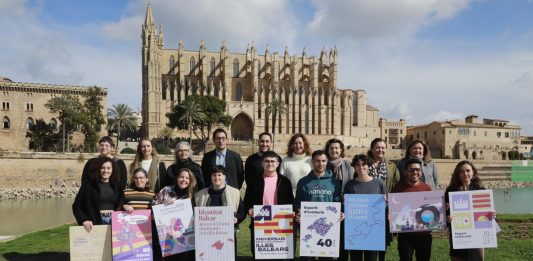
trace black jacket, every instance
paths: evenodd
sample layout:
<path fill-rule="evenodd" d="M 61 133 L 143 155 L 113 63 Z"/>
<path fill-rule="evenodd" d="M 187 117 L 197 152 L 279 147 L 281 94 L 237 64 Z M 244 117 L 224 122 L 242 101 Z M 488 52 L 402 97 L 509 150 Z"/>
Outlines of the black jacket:
<path fill-rule="evenodd" d="M 196 189 L 198 191 L 205 187 L 204 184 L 204 179 L 202 170 L 200 165 L 196 163 L 190 158 L 188 158 L 187 161 L 179 161 L 179 160 L 170 166 L 167 170 L 167 176 L 166 181 L 170 184 L 165 184 L 162 186 L 174 185 L 174 182 L 179 170 L 183 168 L 187 168 L 192 171 L 196 179 L 197 183 Z"/>
<path fill-rule="evenodd" d="M 97 180 L 93 179 L 83 184 L 82 185 L 76 196 L 72 207 L 74 215 L 78 224 L 82 225 L 84 221 L 92 221 L 94 225 L 98 225 L 102 224 L 102 220 L 100 214 L 99 204 L 100 196 L 100 191 Z M 120 204 L 123 200 L 122 201 L 124 187 L 122 187 L 112 182 L 111 186 L 117 199 L 114 207 L 115 211 L 120 209 Z"/>
<path fill-rule="evenodd" d="M 227 172 L 226 179 L 226 183 L 231 186 L 235 188 L 240 189 L 244 181 L 244 173 L 243 164 L 241 156 L 237 153 L 228 149 L 227 149 L 225 157 L 225 167 Z M 211 180 L 210 178 L 211 170 L 216 164 L 216 149 L 205 154 L 202 160 L 202 172 L 204 175 L 204 186 L 207 187 L 211 185 Z"/>
<path fill-rule="evenodd" d="M 261 178 L 264 170 L 262 164 L 263 157 L 258 154 L 259 153 L 254 153 L 247 158 L 245 162 L 245 179 L 247 186 L 248 186 L 255 183 L 255 179 Z M 278 166 L 276 170 L 278 174 L 279 172 L 280 174 L 280 168 L 282 159 L 278 156 L 279 165 Z"/>
<path fill-rule="evenodd" d="M 91 172 L 98 171 L 100 170 L 95 170 L 96 166 L 94 166 L 95 162 L 98 157 L 96 158 L 92 158 L 88 160 L 84 166 L 82 173 L 81 180 L 81 185 L 85 184 L 90 182 L 91 178 L 89 174 Z M 125 187 L 127 186 L 127 182 L 129 182 L 127 179 L 127 169 L 125 164 L 123 160 L 117 158 L 113 158 L 117 167 L 118 167 L 120 175 L 120 186 Z"/>

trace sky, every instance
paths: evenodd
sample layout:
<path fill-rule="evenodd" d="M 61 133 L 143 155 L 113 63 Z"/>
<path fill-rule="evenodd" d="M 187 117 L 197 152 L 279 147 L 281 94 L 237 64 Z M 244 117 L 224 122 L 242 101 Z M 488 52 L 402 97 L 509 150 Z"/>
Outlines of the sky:
<path fill-rule="evenodd" d="M 187 50 L 198 50 L 201 41 L 205 40 L 208 51 L 217 51 L 225 39 L 230 52 L 244 53 L 248 44 L 254 42 L 259 54 L 268 46 L 270 52 L 283 53 L 286 46 L 291 55 L 301 56 L 304 47 L 308 56 L 319 55 L 322 49 L 338 48 L 338 89 L 366 89 L 369 104 L 380 109 L 380 117 L 392 120 L 406 119 L 409 125 L 425 124 L 437 120 L 463 119 L 473 113 L 481 118 L 504 119 L 522 127 L 522 135 L 533 135 L 533 0 L 309 0 L 222 0 L 112 0 L 0 0 L 0 75 L 15 81 L 90 86 L 95 85 L 108 88 L 108 105 L 124 103 L 139 111 L 141 104 L 141 27 L 144 21 L 148 1 L 152 6 L 155 23 L 163 27 L 165 48 L 177 48 L 180 38 Z"/>

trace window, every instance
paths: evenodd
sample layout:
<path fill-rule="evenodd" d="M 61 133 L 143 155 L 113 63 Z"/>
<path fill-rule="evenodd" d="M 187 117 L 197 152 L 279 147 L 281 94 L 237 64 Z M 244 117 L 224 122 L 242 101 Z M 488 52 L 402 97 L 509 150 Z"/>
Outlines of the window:
<path fill-rule="evenodd" d="M 241 96 L 243 96 L 242 93 L 242 87 L 241 83 L 237 83 L 236 90 L 236 99 L 237 101 L 241 101 L 243 97 Z"/>
<path fill-rule="evenodd" d="M 57 128 L 57 120 L 54 118 L 53 117 L 50 121 L 50 123 L 49 123 L 52 128 L 55 129 Z"/>
<path fill-rule="evenodd" d="M 509 138 L 510 137 L 509 132 L 505 132 L 505 138 Z"/>
<path fill-rule="evenodd" d="M 233 77 L 238 77 L 239 75 L 239 62 L 237 58 L 235 58 L 233 62 Z"/>
<path fill-rule="evenodd" d="M 4 116 L 3 119 L 3 129 L 9 129 L 10 127 L 10 121 L 8 117 L 6 116 Z"/>
<path fill-rule="evenodd" d="M 34 120 L 30 117 L 28 119 L 27 117 L 26 124 L 26 129 L 30 129 L 34 124 Z"/>
<path fill-rule="evenodd" d="M 209 77 L 210 76 L 215 76 L 215 58 L 211 58 L 210 63 Z"/>
<path fill-rule="evenodd" d="M 258 63 L 258 75 L 260 75 L 261 67 L 261 62 L 259 59 L 257 65 Z"/>
<path fill-rule="evenodd" d="M 9 110 L 9 102 L 2 102 L 2 110 Z"/>
<path fill-rule="evenodd" d="M 196 66 L 195 58 L 193 57 L 191 57 L 190 62 L 190 75 L 194 75 L 195 66 Z"/>
<path fill-rule="evenodd" d="M 498 138 L 502 137 L 501 136 L 501 132 L 498 132 L 496 133 Z"/>
<path fill-rule="evenodd" d="M 385 129 L 384 133 L 387 134 L 387 129 Z"/>
<path fill-rule="evenodd" d="M 173 55 L 171 55 L 169 61 L 169 72 L 172 76 L 174 73 L 174 71 L 175 59 Z"/>
<path fill-rule="evenodd" d="M 26 111 L 33 111 L 33 104 L 31 103 L 26 103 Z"/>

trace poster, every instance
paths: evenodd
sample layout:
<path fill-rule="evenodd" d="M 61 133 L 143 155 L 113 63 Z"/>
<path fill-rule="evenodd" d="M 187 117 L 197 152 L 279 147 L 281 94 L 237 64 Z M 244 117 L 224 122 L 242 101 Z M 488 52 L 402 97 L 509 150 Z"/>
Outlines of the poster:
<path fill-rule="evenodd" d="M 194 250 L 195 245 L 193 221 L 193 213 L 191 201 L 190 199 L 185 199 L 181 200 L 177 200 L 172 204 L 168 205 L 160 204 L 152 207 L 159 240 L 163 257 L 169 256 L 175 254 Z"/>
<path fill-rule="evenodd" d="M 449 192 L 450 215 L 454 217 L 451 223 L 453 233 L 452 237 L 453 249 L 484 248 L 493 248 L 497 247 L 496 226 L 495 220 L 489 220 L 488 216 L 490 212 L 494 212 L 494 203 L 492 190 L 480 190 L 476 191 Z"/>
<path fill-rule="evenodd" d="M 344 194 L 345 232 L 345 249 L 350 250 L 362 250 L 385 251 L 385 199 L 383 194 Z"/>
<path fill-rule="evenodd" d="M 70 261 L 112 261 L 111 238 L 111 226 L 107 225 L 94 225 L 90 233 L 87 233 L 83 226 L 73 226 L 69 227 L 70 253 Z"/>
<path fill-rule="evenodd" d="M 340 222 L 341 204 L 338 202 L 301 202 L 300 245 L 300 256 L 329 257 L 339 257 L 340 237 Z"/>
<path fill-rule="evenodd" d="M 428 191 L 426 192 L 390 193 L 388 202 L 389 204 L 390 220 L 390 231 L 393 233 L 414 232 L 438 230 L 446 228 L 446 214 L 444 206 L 444 191 Z"/>
<path fill-rule="evenodd" d="M 196 250 L 195 255 L 197 261 L 214 261 L 219 260 L 224 261 L 235 260 L 235 247 L 234 220 L 233 209 L 230 207 L 195 207 L 194 211 L 195 221 Z"/>
<path fill-rule="evenodd" d="M 254 205 L 254 234 L 255 238 L 253 243 L 255 248 L 255 259 L 294 259 L 294 232 L 293 228 L 294 224 L 294 217 L 292 205 Z"/>
<path fill-rule="evenodd" d="M 152 239 L 151 210 L 136 210 L 129 214 L 124 211 L 114 211 L 112 214 L 112 244 L 113 260 L 115 261 L 120 260 L 153 261 Z"/>

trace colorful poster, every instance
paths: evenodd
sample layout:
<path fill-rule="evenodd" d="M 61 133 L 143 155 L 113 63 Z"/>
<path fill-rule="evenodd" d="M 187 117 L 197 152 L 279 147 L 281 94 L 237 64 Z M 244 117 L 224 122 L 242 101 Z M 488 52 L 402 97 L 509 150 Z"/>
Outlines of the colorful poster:
<path fill-rule="evenodd" d="M 350 250 L 364 250 L 385 251 L 385 199 L 383 194 L 344 194 L 345 218 L 345 249 Z"/>
<path fill-rule="evenodd" d="M 194 250 L 195 245 L 194 232 L 194 224 L 192 205 L 190 199 L 184 199 L 182 200 L 176 200 L 173 204 L 167 205 L 164 204 L 156 205 L 152 207 L 160 245 L 163 257 L 169 256 L 175 254 Z"/>
<path fill-rule="evenodd" d="M 230 207 L 195 207 L 194 211 L 195 223 L 196 250 L 195 255 L 197 261 L 214 261 L 218 260 L 223 261 L 235 260 L 235 245 L 234 222 L 234 218 L 233 209 Z"/>
<path fill-rule="evenodd" d="M 114 211 L 112 214 L 112 244 L 113 260 L 115 261 L 120 260 L 153 261 L 152 239 L 151 210 L 136 210 L 129 214 L 123 211 Z"/>
<path fill-rule="evenodd" d="M 255 259 L 294 259 L 294 232 L 293 228 L 294 220 L 294 215 L 292 205 L 254 205 L 254 242 L 253 242 L 255 249 Z"/>
<path fill-rule="evenodd" d="M 94 225 L 90 233 L 87 233 L 83 226 L 73 226 L 69 227 L 70 253 L 70 260 L 75 261 L 112 261 L 111 238 L 111 226 L 107 225 Z"/>
<path fill-rule="evenodd" d="M 489 220 L 489 213 L 494 211 L 494 203 L 492 190 L 480 190 L 474 191 L 449 192 L 450 214 L 453 218 L 451 224 L 453 233 L 452 236 L 453 249 L 484 248 L 497 248 L 497 236 L 496 238 L 497 226 L 495 220 Z"/>
<path fill-rule="evenodd" d="M 341 204 L 338 202 L 301 202 L 300 245 L 300 256 L 327 257 L 339 257 L 340 237 L 340 224 Z"/>
<path fill-rule="evenodd" d="M 393 233 L 415 232 L 426 231 L 446 229 L 446 218 L 445 216 L 444 191 L 430 191 L 426 192 L 389 193 L 388 198 L 389 196 L 390 227 L 390 231 Z"/>

